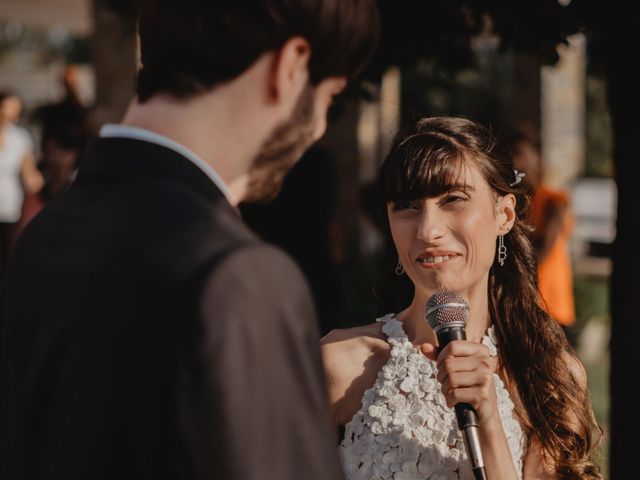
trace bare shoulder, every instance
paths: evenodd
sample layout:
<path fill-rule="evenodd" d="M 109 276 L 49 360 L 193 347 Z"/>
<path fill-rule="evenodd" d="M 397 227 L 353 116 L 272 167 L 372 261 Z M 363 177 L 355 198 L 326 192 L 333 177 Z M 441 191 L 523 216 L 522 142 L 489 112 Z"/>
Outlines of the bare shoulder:
<path fill-rule="evenodd" d="M 381 330 L 382 326 L 379 322 L 363 326 L 347 329 L 334 330 L 321 339 L 321 349 L 329 393 L 332 415 L 336 424 L 343 425 L 347 423 L 360 407 L 361 400 L 365 390 L 373 385 L 379 371 L 389 358 L 389 347 L 384 335 Z"/>
<path fill-rule="evenodd" d="M 337 353 L 343 350 L 349 351 L 355 348 L 357 351 L 364 350 L 369 350 L 387 344 L 382 329 L 382 323 L 376 323 L 345 329 L 334 329 L 321 339 L 321 347 L 324 353 L 325 350 L 331 353 Z"/>
<path fill-rule="evenodd" d="M 388 345 L 382 332 L 380 322 L 347 329 L 334 329 L 321 339 L 321 350 L 327 376 L 329 381 L 338 381 L 351 380 L 351 376 L 355 373 L 361 372 L 365 363 L 373 356 L 382 355 L 388 351 Z"/>

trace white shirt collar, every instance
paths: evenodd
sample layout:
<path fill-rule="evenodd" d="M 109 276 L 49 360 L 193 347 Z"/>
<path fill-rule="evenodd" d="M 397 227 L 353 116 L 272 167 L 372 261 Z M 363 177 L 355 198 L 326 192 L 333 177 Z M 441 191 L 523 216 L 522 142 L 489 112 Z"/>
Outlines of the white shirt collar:
<path fill-rule="evenodd" d="M 103 138 L 125 138 L 139 140 L 159 145 L 175 151 L 193 163 L 210 178 L 213 183 L 220 189 L 230 203 L 232 203 L 232 196 L 228 187 L 221 178 L 210 165 L 206 163 L 203 159 L 187 148 L 165 136 L 139 127 L 117 124 L 105 124 L 100 131 L 99 136 Z"/>

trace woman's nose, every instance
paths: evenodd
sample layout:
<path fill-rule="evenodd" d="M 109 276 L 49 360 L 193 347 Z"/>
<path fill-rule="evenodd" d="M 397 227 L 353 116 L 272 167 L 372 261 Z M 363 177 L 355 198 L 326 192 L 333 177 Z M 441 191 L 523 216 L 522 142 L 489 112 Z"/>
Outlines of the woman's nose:
<path fill-rule="evenodd" d="M 428 244 L 433 242 L 443 237 L 445 230 L 443 219 L 438 211 L 437 207 L 435 208 L 424 205 L 420 215 L 417 227 L 417 238 Z"/>

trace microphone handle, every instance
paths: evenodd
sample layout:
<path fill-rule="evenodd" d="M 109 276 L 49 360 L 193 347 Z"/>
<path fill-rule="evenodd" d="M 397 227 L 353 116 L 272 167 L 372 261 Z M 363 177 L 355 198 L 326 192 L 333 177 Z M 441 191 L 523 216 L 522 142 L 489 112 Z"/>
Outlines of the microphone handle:
<path fill-rule="evenodd" d="M 475 480 L 487 480 L 478 432 L 478 416 L 470 403 L 459 403 L 454 406 L 459 429 L 462 433 L 463 438 L 466 449 L 471 465 Z M 466 340 L 466 333 L 464 329 L 457 326 L 449 328 L 443 328 L 437 333 L 440 351 L 446 347 L 451 341 L 458 340 Z"/>

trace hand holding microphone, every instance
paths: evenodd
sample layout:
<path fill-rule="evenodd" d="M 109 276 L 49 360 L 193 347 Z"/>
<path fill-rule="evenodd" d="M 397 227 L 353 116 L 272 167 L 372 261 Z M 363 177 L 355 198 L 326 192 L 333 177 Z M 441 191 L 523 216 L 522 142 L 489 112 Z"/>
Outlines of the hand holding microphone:
<path fill-rule="evenodd" d="M 436 334 L 439 342 L 438 371 L 437 378 L 441 385 L 448 406 L 455 407 L 458 424 L 461 431 L 474 474 L 476 479 L 486 479 L 478 429 L 492 421 L 499 421 L 495 388 L 493 377 L 495 370 L 495 363 L 484 345 L 467 341 L 465 330 L 469 308 L 466 300 L 454 292 L 443 291 L 434 293 L 427 304 L 425 313 L 427 321 Z"/>

